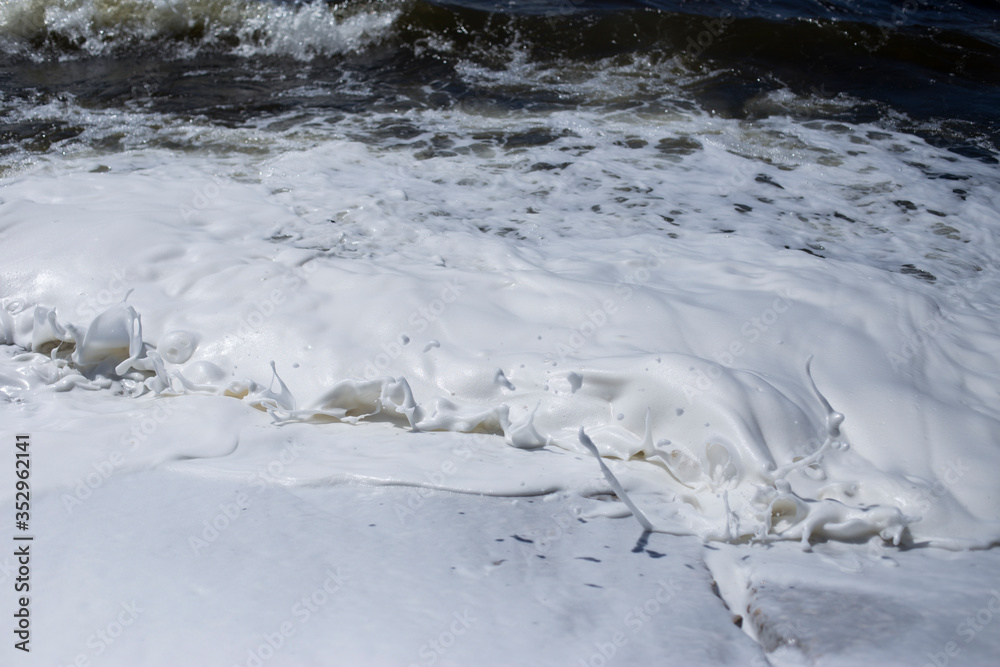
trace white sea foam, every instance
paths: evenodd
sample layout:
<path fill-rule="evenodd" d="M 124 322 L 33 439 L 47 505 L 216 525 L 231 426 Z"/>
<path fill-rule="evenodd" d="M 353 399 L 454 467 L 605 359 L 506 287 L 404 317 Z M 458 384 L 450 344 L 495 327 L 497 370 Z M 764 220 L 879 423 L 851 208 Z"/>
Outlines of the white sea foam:
<path fill-rule="evenodd" d="M 223 397 L 256 407 L 289 429 L 316 451 L 284 472 L 290 485 L 342 479 L 347 468 L 371 483 L 425 483 L 415 471 L 435 467 L 433 451 L 399 448 L 391 460 L 366 452 L 319 454 L 329 422 L 387 421 L 406 430 L 484 432 L 485 447 L 524 449 L 501 466 L 460 470 L 435 485 L 461 491 L 521 495 L 563 489 L 588 497 L 608 491 L 577 437 L 582 427 L 653 528 L 718 540 L 909 539 L 955 548 L 993 544 L 1000 538 L 1000 505 L 990 490 L 1000 454 L 996 318 L 995 173 L 906 136 L 860 126 L 823 127 L 779 120 L 753 124 L 691 116 L 642 122 L 584 111 L 501 119 L 459 112 L 415 112 L 392 120 L 427 130 L 404 141 L 377 133 L 388 119 L 363 115 L 340 124 L 210 131 L 222 147 L 254 138 L 264 151 L 96 153 L 86 147 L 56 163 L 46 157 L 8 181 L 1 192 L 5 251 L 0 329 L 3 394 L 18 406 L 43 406 L 54 388 L 110 405 L 127 400 L 169 405 L 186 395 L 204 402 L 206 418 L 239 440 L 240 422 L 213 407 Z M 186 466 L 206 474 L 252 474 L 253 458 L 199 460 Z M 119 438 L 120 424 L 108 421 L 94 437 Z"/>
<path fill-rule="evenodd" d="M 712 65 L 637 55 L 593 62 L 536 62 L 502 24 L 467 47 L 433 35 L 445 10 L 380 2 L 365 6 L 218 0 L 23 0 L 0 4 L 0 50 L 11 57 L 11 86 L 0 93 L 0 403 L 6 442 L 30 434 L 33 664 L 326 664 L 334 654 L 343 664 L 587 664 L 782 665 L 984 663 L 999 653 L 994 589 L 1000 531 L 996 473 L 1000 468 L 1000 257 L 996 256 L 1000 183 L 995 166 L 928 145 L 885 118 L 876 125 L 808 119 L 847 116 L 861 101 L 776 90 L 744 103 L 750 121 L 719 118 L 701 110 L 690 92 L 730 76 Z M 129 62 L 136 52 L 151 66 L 161 54 L 189 97 L 99 83 L 71 84 L 50 95 L 48 75 L 105 68 L 144 84 Z M 392 70 L 411 50 L 432 69 L 411 82 Z M 368 56 L 392 56 L 388 84 L 369 67 Z M 391 21 L 402 6 L 408 42 L 393 42 Z"/>

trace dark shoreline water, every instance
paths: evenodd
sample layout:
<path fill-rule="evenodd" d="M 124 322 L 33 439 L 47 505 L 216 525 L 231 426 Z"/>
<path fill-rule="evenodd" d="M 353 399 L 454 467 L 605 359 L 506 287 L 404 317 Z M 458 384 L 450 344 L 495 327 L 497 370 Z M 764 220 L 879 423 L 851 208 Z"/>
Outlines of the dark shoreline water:
<path fill-rule="evenodd" d="M 881 122 L 967 156 L 994 162 L 1000 141 L 1000 4 L 988 2 L 763 1 L 647 2 L 556 0 L 502 3 L 478 0 L 337 3 L 329 6 L 218 1 L 197 12 L 178 2 L 173 15 L 129 15 L 127 0 L 113 20 L 95 10 L 91 17 L 60 25 L 48 14 L 8 19 L 0 64 L 0 146 L 34 146 L 41 150 L 75 134 L 56 117 L 25 123 L 6 121 L 10 110 L 67 97 L 84 108 L 145 110 L 233 124 L 295 111 L 323 114 L 483 105 L 506 111 L 571 109 L 581 106 L 676 106 L 730 118 L 751 119 L 780 115 L 845 122 Z M 341 28 L 365 16 L 385 16 L 387 25 L 377 30 L 363 26 L 334 45 L 305 30 L 311 21 L 291 21 L 296 12 L 315 23 L 316 11 L 335 13 Z M 614 94 L 594 95 L 591 88 L 574 92 L 550 83 L 608 77 L 619 82 Z M 491 82 L 472 81 L 462 72 L 469 66 L 497 74 Z M 273 45 L 281 38 L 300 50 L 286 55 Z M 286 12 L 272 18 L 268 8 Z"/>

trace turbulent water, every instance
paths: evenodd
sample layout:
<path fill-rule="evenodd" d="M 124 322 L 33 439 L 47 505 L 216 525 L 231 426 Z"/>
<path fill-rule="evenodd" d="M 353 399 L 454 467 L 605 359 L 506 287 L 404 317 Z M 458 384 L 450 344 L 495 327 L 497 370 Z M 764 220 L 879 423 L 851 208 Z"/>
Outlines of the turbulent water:
<path fill-rule="evenodd" d="M 200 395 L 242 398 L 284 425 L 308 423 L 302 438 L 320 438 L 324 422 L 388 419 L 409 429 L 491 433 L 496 445 L 586 455 L 582 426 L 659 527 L 725 540 L 827 537 L 981 546 L 1000 539 L 1000 502 L 989 494 L 1000 458 L 997 213 L 1000 202 L 1000 8 L 993 2 L 760 1 L 722 2 L 260 2 L 229 0 L 13 0 L 0 3 L 0 230 L 3 240 L 0 391 L 25 422 L 62 392 L 102 396 L 100 412 Z M 616 498 L 598 481 L 526 454 L 519 466 L 456 474 L 438 487 L 513 496 L 562 488 Z M 352 461 L 369 480 L 416 480 L 422 452 L 405 465 Z M 340 474 L 341 463 L 299 472 L 298 482 Z M 122 425 L 110 419 L 100 437 L 121 438 Z"/>

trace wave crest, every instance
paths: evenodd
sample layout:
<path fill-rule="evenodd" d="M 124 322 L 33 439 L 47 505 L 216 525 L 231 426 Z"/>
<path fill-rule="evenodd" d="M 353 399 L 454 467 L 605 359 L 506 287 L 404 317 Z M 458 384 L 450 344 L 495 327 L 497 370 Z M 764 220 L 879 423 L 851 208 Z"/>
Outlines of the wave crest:
<path fill-rule="evenodd" d="M 208 50 L 239 54 L 288 56 L 304 60 L 354 51 L 379 40 L 392 25 L 400 11 L 389 3 L 353 3 L 334 7 L 323 1 L 281 3 L 256 0 L 25 0 L 0 4 L 0 51 L 39 60 L 60 57 L 113 55 L 143 47 L 169 45 L 178 55 L 189 55 Z"/>

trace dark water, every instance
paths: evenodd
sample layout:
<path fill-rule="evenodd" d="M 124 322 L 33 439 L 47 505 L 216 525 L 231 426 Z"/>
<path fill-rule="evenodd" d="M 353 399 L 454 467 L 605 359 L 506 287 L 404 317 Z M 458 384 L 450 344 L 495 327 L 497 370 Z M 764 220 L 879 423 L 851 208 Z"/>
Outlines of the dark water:
<path fill-rule="evenodd" d="M 8 7 L 0 44 L 0 145 L 44 152 L 84 130 L 54 115 L 15 120 L 15 110 L 66 98 L 86 108 L 148 110 L 236 125 L 269 116 L 297 111 L 307 114 L 353 113 L 419 108 L 486 107 L 501 111 L 563 109 L 583 106 L 681 108 L 738 119 L 787 114 L 850 122 L 876 122 L 914 133 L 958 153 L 992 162 L 1000 146 L 1000 3 L 975 0 L 936 2 L 856 0 L 623 1 L 595 0 L 343 2 L 321 7 L 282 3 L 285 17 L 309 10 L 313 20 L 287 26 L 267 13 L 275 4 L 219 0 L 190 7 L 184 2 L 168 3 L 170 10 L 151 14 L 135 2 L 112 3 L 116 12 L 84 11 L 71 20 L 55 20 L 61 2 L 23 2 L 20 14 Z M 308 30 L 319 11 L 336 16 L 342 26 L 359 17 L 386 16 L 386 26 L 330 45 Z M 629 83 L 605 95 L 587 86 L 554 86 L 553 82 L 582 82 L 605 76 Z M 802 105 L 760 101 L 776 90 L 819 103 Z M 465 75 L 469 67 L 498 74 L 488 82 Z M 835 109 L 821 102 L 836 99 Z"/>

